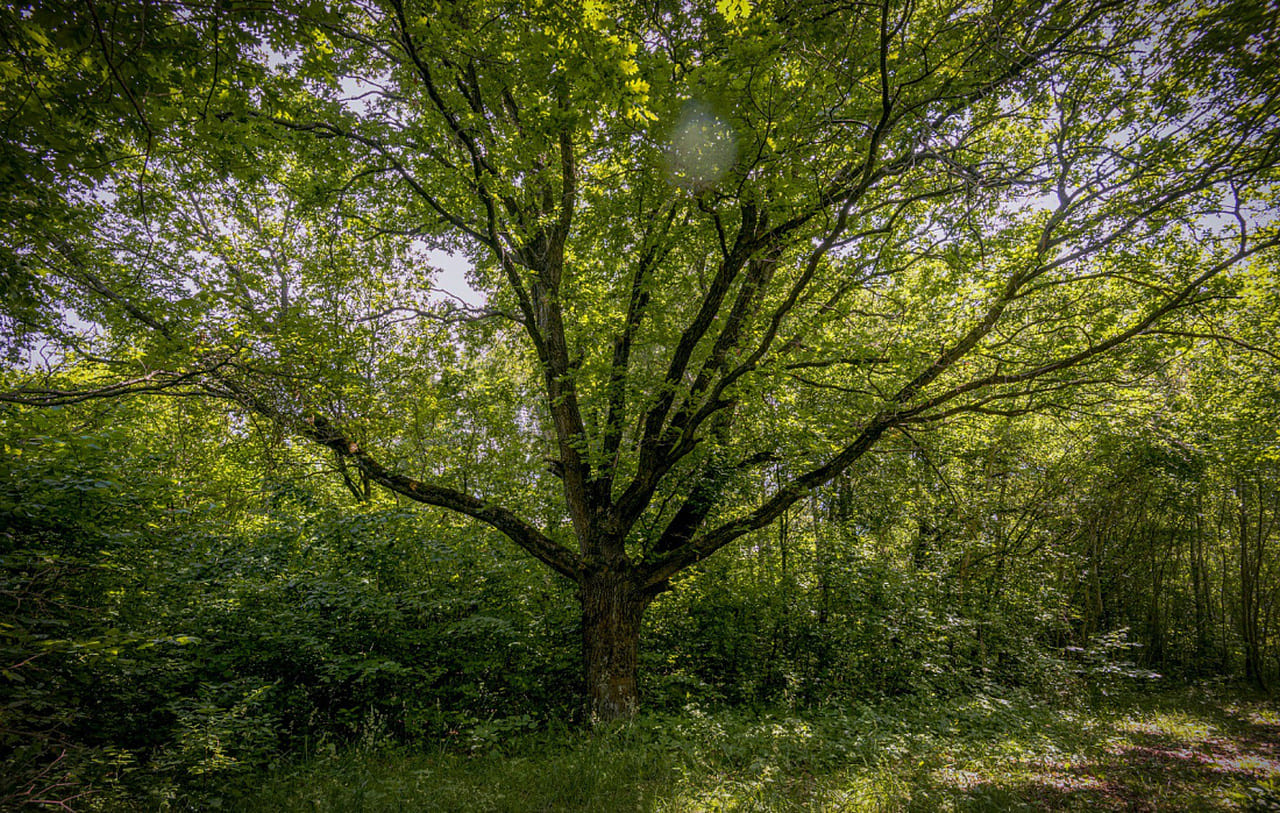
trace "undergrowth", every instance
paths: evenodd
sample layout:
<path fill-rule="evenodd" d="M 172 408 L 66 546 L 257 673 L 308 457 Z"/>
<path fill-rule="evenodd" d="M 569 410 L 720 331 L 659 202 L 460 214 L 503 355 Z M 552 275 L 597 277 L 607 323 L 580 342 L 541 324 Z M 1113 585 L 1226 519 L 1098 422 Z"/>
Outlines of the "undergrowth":
<path fill-rule="evenodd" d="M 383 811 L 402 810 L 479 811 L 839 811 L 1028 810 L 1280 810 L 1280 715 L 1274 702 L 1187 690 L 1160 694 L 1055 704 L 984 696 L 933 703 L 924 700 L 805 711 L 704 711 L 692 706 L 677 714 L 645 714 L 631 722 L 601 731 L 545 730 L 479 743 L 460 743 L 415 750 L 368 743 L 320 754 L 206 801 L 209 805 L 239 810 Z"/>

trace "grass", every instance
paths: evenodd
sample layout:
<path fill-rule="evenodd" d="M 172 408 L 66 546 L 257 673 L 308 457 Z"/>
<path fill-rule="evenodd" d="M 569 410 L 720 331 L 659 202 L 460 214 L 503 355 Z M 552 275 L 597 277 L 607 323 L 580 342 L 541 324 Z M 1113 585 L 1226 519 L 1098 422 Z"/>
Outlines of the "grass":
<path fill-rule="evenodd" d="M 441 747 L 420 751 L 365 746 L 328 755 L 259 778 L 253 788 L 224 800 L 227 808 L 248 811 L 788 811 L 1225 810 L 1280 811 L 1280 707 L 1274 701 L 1183 690 L 1086 703 L 1058 704 L 980 697 L 933 703 L 910 702 L 787 713 L 704 712 L 691 708 L 678 715 L 651 714 L 605 732 L 545 732 L 519 735 L 473 752 Z"/>

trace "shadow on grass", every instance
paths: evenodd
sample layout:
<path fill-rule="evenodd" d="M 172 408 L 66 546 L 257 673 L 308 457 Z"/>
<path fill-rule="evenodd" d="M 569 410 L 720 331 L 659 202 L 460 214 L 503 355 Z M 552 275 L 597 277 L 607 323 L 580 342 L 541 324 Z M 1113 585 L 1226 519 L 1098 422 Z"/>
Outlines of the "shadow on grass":
<path fill-rule="evenodd" d="M 1182 692 L 1132 697 L 1076 707 L 978 697 L 953 701 L 815 710 L 802 715 L 730 712 L 645 716 L 621 728 L 592 736 L 567 732 L 528 735 L 480 753 L 349 752 L 276 773 L 236 800 L 233 808 L 246 810 L 671 811 L 1121 810 L 1128 811 L 1239 810 L 1280 811 L 1280 716 L 1274 703 Z"/>
<path fill-rule="evenodd" d="M 1280 725 L 1275 724 L 1275 706 L 1259 701 L 1240 705 L 1177 693 L 1128 700 L 1068 719 L 1074 726 L 1050 725 L 1038 744 L 1025 740 L 1020 745 L 1029 752 L 1000 766 L 986 765 L 986 771 L 937 771 L 917 785 L 923 794 L 945 802 L 934 807 L 961 810 L 1099 810 L 1156 811 L 1235 810 L 1280 811 Z"/>

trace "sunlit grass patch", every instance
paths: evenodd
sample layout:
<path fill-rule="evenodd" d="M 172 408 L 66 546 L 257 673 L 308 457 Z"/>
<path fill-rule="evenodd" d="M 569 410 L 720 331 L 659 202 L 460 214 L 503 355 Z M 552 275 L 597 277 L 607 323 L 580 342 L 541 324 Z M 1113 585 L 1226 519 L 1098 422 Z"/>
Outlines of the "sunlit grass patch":
<path fill-rule="evenodd" d="M 815 709 L 805 713 L 684 710 L 681 714 L 651 714 L 605 731 L 524 733 L 478 753 L 442 749 L 339 753 L 283 770 L 236 800 L 236 810 L 642 811 L 803 811 L 1204 810 L 1266 810 L 1280 776 L 1280 739 L 1266 723 L 1275 706 L 1258 702 L 1233 710 L 1176 694 L 1062 708 L 1019 698 L 974 697 L 932 702 L 913 700 L 869 706 Z"/>

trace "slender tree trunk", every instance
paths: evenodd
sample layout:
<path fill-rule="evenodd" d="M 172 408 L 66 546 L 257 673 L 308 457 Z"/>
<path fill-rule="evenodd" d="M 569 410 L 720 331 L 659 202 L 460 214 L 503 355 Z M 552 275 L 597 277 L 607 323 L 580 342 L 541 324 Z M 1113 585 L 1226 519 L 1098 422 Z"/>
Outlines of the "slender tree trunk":
<path fill-rule="evenodd" d="M 1208 659 L 1208 627 L 1211 623 L 1209 597 L 1204 552 L 1204 540 L 1203 495 L 1197 493 L 1190 538 L 1189 562 L 1194 602 L 1195 644 L 1195 667 L 1197 672 L 1204 672 Z"/>
<path fill-rule="evenodd" d="M 1259 588 L 1258 581 L 1261 549 L 1255 551 L 1252 544 L 1256 538 L 1260 548 L 1263 514 L 1261 489 L 1257 494 L 1258 509 L 1257 528 L 1251 527 L 1248 483 L 1241 477 L 1237 477 L 1237 484 L 1239 529 L 1238 534 L 1238 558 L 1240 577 L 1240 626 L 1244 647 L 1246 681 L 1265 689 L 1265 683 L 1261 661 L 1261 651 L 1258 620 L 1259 608 Z"/>
<path fill-rule="evenodd" d="M 1147 615 L 1148 641 L 1142 658 L 1147 666 L 1155 666 L 1164 662 L 1165 636 L 1163 617 L 1161 610 L 1165 571 L 1165 564 L 1169 559 L 1171 552 L 1160 549 L 1158 541 L 1161 532 L 1153 523 L 1147 532 L 1146 546 L 1150 553 L 1150 562 L 1149 575 L 1151 586 Z"/>
<path fill-rule="evenodd" d="M 1087 581 L 1085 588 L 1084 610 L 1081 635 L 1081 646 L 1087 645 L 1093 633 L 1101 630 L 1103 609 L 1100 571 L 1102 566 L 1099 537 L 1098 520 L 1091 520 L 1087 533 Z"/>
<path fill-rule="evenodd" d="M 811 500 L 811 521 L 814 532 L 815 561 L 817 582 L 820 597 L 817 621 L 819 630 L 825 633 L 830 609 L 830 566 L 827 549 L 828 536 L 834 532 L 834 521 L 824 525 L 820 519 L 817 498 Z"/>
<path fill-rule="evenodd" d="M 1234 666 L 1234 655 L 1229 636 L 1228 620 L 1229 616 L 1227 602 L 1229 585 L 1228 581 L 1229 567 L 1227 546 L 1223 545 L 1219 549 L 1220 571 L 1221 575 L 1219 592 L 1219 608 L 1220 628 L 1219 632 L 1220 644 L 1220 666 L 1225 671 L 1230 671 Z"/>
<path fill-rule="evenodd" d="M 588 713 L 593 723 L 604 723 L 634 716 L 639 706 L 637 679 L 639 637 L 643 613 L 653 599 L 653 592 L 639 590 L 628 573 L 607 569 L 584 576 L 580 584 L 579 596 L 582 607 L 583 652 L 588 702 Z"/>

